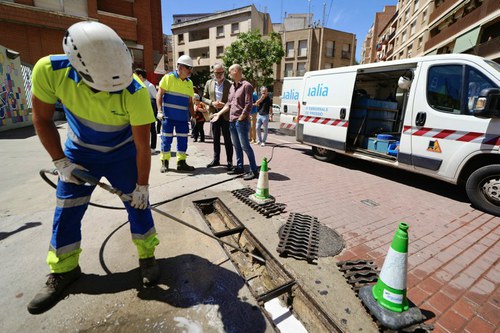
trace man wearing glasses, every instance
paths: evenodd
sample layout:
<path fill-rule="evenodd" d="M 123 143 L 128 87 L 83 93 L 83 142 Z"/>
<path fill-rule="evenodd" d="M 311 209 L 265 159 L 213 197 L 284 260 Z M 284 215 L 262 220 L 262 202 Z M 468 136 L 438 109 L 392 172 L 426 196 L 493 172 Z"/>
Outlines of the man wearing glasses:
<path fill-rule="evenodd" d="M 190 117 L 194 116 L 193 97 L 194 97 L 193 84 L 189 77 L 192 73 L 193 61 L 188 55 L 182 55 L 177 61 L 177 68 L 174 72 L 166 74 L 160 81 L 159 88 L 156 98 L 158 110 L 157 118 L 162 121 L 161 151 L 160 158 L 162 164 L 160 172 L 164 173 L 168 171 L 174 129 L 175 129 L 177 140 L 177 171 L 194 171 L 194 167 L 186 163 L 188 143 L 189 125 L 189 121 Z"/>
<path fill-rule="evenodd" d="M 223 65 L 216 63 L 213 67 L 214 78 L 207 81 L 204 88 L 203 101 L 209 108 L 210 115 L 212 116 L 224 107 L 228 99 L 231 82 L 224 77 L 225 71 Z M 224 138 L 224 144 L 226 152 L 227 162 L 227 169 L 228 171 L 232 170 L 232 164 L 233 148 L 229 126 L 229 113 L 226 113 L 215 122 L 211 123 L 213 136 L 214 159 L 207 165 L 208 168 L 220 165 L 220 153 L 221 149 L 220 144 L 221 131 Z"/>

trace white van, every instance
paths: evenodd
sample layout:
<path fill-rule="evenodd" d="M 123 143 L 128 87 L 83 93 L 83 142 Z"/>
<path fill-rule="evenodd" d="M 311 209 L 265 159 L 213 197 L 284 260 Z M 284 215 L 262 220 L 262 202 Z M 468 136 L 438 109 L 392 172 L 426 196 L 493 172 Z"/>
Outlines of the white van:
<path fill-rule="evenodd" d="M 303 78 L 296 134 L 297 141 L 312 146 L 314 156 L 321 160 L 331 160 L 336 152 L 427 175 L 452 183 L 465 185 L 468 197 L 475 207 L 500 217 L 500 64 L 476 56 L 460 54 L 449 54 L 307 72 Z"/>
<path fill-rule="evenodd" d="M 296 118 L 298 113 L 298 104 L 300 99 L 302 86 L 302 77 L 285 77 L 284 80 L 282 89 L 280 113 L 280 132 L 287 135 L 295 135 L 296 122 Z"/>

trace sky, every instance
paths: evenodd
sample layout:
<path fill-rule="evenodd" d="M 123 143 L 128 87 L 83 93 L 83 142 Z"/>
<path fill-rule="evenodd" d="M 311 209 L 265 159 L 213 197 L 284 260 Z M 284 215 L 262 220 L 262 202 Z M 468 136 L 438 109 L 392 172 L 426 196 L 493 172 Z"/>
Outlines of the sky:
<path fill-rule="evenodd" d="M 355 34 L 357 39 L 356 54 L 356 59 L 359 61 L 361 57 L 361 46 L 369 29 L 374 21 L 375 13 L 382 11 L 385 5 L 397 5 L 397 0 L 288 0 L 264 0 L 256 1 L 234 0 L 161 0 L 162 8 L 163 30 L 163 34 L 171 34 L 171 26 L 173 22 L 172 15 L 177 14 L 209 13 L 234 9 L 254 4 L 257 10 L 262 12 L 266 11 L 270 14 L 272 23 L 280 23 L 285 13 L 289 14 L 308 13 L 310 8 L 310 12 L 314 14 L 313 21 L 323 20 L 323 13 L 324 3 L 326 4 L 325 17 L 326 22 L 325 27 Z"/>

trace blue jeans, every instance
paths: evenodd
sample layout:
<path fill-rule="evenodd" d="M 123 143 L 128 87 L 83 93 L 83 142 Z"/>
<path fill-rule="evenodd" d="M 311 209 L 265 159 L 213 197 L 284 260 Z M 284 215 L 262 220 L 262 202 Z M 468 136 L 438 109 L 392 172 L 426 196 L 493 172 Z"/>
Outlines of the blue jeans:
<path fill-rule="evenodd" d="M 258 142 L 262 143 L 266 143 L 268 132 L 269 115 L 259 115 L 257 121 L 256 130 L 257 132 Z M 263 124 L 264 126 L 264 133 L 263 138 L 262 140 L 261 132 L 261 128 Z"/>
<path fill-rule="evenodd" d="M 230 126 L 231 138 L 235 151 L 236 155 L 236 167 L 242 169 L 243 169 L 243 151 L 245 152 L 249 160 L 250 167 L 250 171 L 254 172 L 258 171 L 253 150 L 250 145 L 249 139 L 249 135 L 250 123 L 247 119 L 243 121 L 230 122 Z"/>

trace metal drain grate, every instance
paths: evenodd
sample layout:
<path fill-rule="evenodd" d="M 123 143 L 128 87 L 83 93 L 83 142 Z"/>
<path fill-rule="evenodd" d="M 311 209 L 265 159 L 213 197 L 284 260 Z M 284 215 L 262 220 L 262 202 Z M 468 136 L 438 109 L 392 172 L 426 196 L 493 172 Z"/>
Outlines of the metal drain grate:
<path fill-rule="evenodd" d="M 272 216 L 281 214 L 286 208 L 286 204 L 281 203 L 269 202 L 271 203 L 258 204 L 250 199 L 249 196 L 255 193 L 255 191 L 249 188 L 242 188 L 244 189 L 233 190 L 231 193 L 246 204 L 261 214 L 268 218 Z"/>
<path fill-rule="evenodd" d="M 280 256 L 291 256 L 298 259 L 304 259 L 311 263 L 318 259 L 319 239 L 319 232 L 320 224 L 317 218 L 310 216 L 292 212 L 283 228 L 280 235 L 280 239 L 277 250 L 280 254 Z"/>
<path fill-rule="evenodd" d="M 347 281 L 352 287 L 357 294 L 360 288 L 371 283 L 377 283 L 379 271 L 373 261 L 365 260 L 351 260 L 349 261 L 342 261 L 337 263 L 338 268 L 343 274 Z"/>

